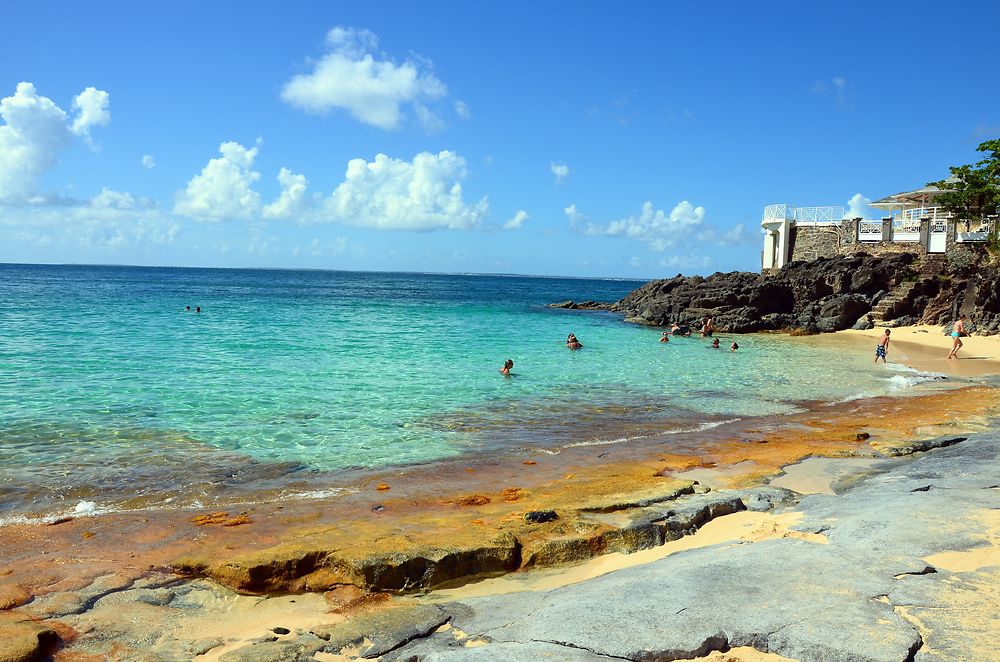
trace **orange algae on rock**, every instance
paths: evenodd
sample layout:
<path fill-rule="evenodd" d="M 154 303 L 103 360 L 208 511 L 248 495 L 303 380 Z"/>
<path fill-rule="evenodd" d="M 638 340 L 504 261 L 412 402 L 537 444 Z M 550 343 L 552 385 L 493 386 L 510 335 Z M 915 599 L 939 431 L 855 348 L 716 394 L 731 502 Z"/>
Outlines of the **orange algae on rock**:
<path fill-rule="evenodd" d="M 227 512 L 221 511 L 209 514 L 203 514 L 192 517 L 190 521 L 197 526 L 203 526 L 213 524 L 220 524 L 229 519 L 229 513 Z"/>
<path fill-rule="evenodd" d="M 487 504 L 491 502 L 491 498 L 487 496 L 478 494 L 462 496 L 455 500 L 458 505 L 469 506 L 479 506 Z"/>
<path fill-rule="evenodd" d="M 253 522 L 248 513 L 241 513 L 236 516 L 222 522 L 221 525 L 225 527 L 229 527 L 238 526 L 251 523 Z"/>
<path fill-rule="evenodd" d="M 385 483 L 381 483 L 376 486 L 376 490 L 379 491 L 387 491 L 391 489 L 389 485 Z"/>
<path fill-rule="evenodd" d="M 517 487 L 511 487 L 501 490 L 500 495 L 503 500 L 509 502 L 517 501 L 524 496 L 523 492 L 523 488 Z"/>

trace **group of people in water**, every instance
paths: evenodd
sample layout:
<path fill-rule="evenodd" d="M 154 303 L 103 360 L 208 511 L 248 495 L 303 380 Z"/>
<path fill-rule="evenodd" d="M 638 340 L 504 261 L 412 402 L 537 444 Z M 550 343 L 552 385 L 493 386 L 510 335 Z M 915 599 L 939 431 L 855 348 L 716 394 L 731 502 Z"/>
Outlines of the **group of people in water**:
<path fill-rule="evenodd" d="M 195 313 L 201 313 L 202 311 L 200 307 L 201 306 L 196 306 L 194 310 Z M 192 309 L 190 305 L 186 306 L 185 307 L 185 312 L 192 312 Z"/>
<path fill-rule="evenodd" d="M 664 331 L 660 338 L 660 343 L 668 343 L 671 335 L 683 337 L 688 337 L 692 335 L 690 327 L 678 325 L 676 322 L 672 324 L 671 331 Z M 583 348 L 583 344 L 579 340 L 571 331 L 567 337 L 565 345 L 569 350 L 578 350 Z M 702 325 L 701 334 L 703 338 L 711 337 L 715 329 L 712 318 L 705 318 Z M 504 376 L 510 376 L 514 363 L 511 359 L 507 359 L 499 370 L 500 374 Z M 714 337 L 709 349 L 721 349 L 720 340 Z M 740 348 L 735 339 L 730 346 L 730 351 L 735 352 Z"/>

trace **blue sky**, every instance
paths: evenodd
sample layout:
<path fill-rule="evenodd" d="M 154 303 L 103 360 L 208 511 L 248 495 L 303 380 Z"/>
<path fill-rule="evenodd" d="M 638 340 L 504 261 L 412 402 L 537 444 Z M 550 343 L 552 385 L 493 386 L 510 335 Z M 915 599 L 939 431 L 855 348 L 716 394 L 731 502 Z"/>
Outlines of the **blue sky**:
<path fill-rule="evenodd" d="M 7 6 L 0 63 L 0 261 L 505 273 L 637 277 L 759 268 L 761 210 L 766 204 L 844 205 L 857 194 L 873 199 L 947 176 L 947 166 L 973 161 L 977 143 L 1000 136 L 1000 70 L 995 41 L 1000 8 L 996 3 L 806 3 L 596 3 L 295 3 L 248 8 L 246 3 L 35 3 Z"/>

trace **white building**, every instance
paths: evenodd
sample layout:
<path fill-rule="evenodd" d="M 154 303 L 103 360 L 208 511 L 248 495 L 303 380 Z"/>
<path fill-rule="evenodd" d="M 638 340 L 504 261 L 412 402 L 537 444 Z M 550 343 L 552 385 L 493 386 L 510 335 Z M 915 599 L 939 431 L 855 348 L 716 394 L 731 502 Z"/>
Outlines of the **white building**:
<path fill-rule="evenodd" d="M 764 234 L 762 270 L 778 269 L 793 260 L 814 259 L 819 256 L 878 249 L 924 253 L 946 253 L 952 246 L 969 242 L 985 242 L 997 219 L 991 218 L 972 227 L 956 228 L 953 217 L 941 207 L 934 205 L 934 198 L 943 191 L 935 186 L 894 194 L 872 202 L 870 206 L 885 213 L 878 218 L 846 218 L 844 207 L 797 207 L 785 204 L 769 205 L 765 207 L 761 224 Z"/>

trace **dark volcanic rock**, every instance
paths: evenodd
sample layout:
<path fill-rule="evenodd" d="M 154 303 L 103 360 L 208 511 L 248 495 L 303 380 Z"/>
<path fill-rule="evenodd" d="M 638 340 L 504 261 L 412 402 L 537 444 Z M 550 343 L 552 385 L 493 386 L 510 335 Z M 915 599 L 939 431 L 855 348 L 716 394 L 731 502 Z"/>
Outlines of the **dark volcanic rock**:
<path fill-rule="evenodd" d="M 748 332 L 796 327 L 813 332 L 848 329 L 870 311 L 876 298 L 897 285 L 909 272 L 915 256 L 908 253 L 878 257 L 858 254 L 802 262 L 793 262 L 776 273 L 762 274 L 743 272 L 717 273 L 707 278 L 678 276 L 670 279 L 653 281 L 634 291 L 610 308 L 625 315 L 625 321 L 650 325 L 668 325 L 675 322 L 699 328 L 703 318 L 712 316 L 717 329 L 732 332 Z"/>
<path fill-rule="evenodd" d="M 610 310 L 613 304 L 590 300 L 579 302 L 575 302 L 571 300 L 549 304 L 550 308 L 581 310 Z"/>

